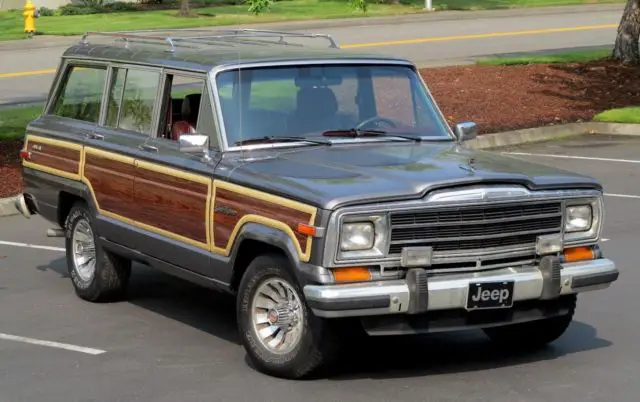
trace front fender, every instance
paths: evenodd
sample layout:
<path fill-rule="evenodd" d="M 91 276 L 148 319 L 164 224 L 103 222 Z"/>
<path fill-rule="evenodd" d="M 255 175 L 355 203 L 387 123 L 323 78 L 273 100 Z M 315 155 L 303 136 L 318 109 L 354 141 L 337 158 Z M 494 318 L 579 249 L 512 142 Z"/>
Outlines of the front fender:
<path fill-rule="evenodd" d="M 289 261 L 292 273 L 296 278 L 301 286 L 311 282 L 316 283 L 319 281 L 319 275 L 323 276 L 318 270 L 325 271 L 322 268 L 313 266 L 300 260 L 298 252 L 293 240 L 289 234 L 280 229 L 253 222 L 249 222 L 242 226 L 232 248 L 230 258 L 230 262 L 235 268 L 236 262 L 239 257 L 238 253 L 244 241 L 250 240 L 259 242 L 278 249 L 284 253 Z M 321 283 L 328 279 L 320 279 Z"/>

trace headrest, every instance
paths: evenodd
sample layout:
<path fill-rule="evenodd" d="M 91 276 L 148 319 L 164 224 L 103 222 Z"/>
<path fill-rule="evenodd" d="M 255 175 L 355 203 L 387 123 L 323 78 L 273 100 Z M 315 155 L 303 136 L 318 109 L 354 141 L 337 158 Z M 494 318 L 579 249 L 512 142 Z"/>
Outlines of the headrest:
<path fill-rule="evenodd" d="M 198 115 L 201 98 L 201 94 L 189 94 L 183 99 L 181 111 L 183 119 L 195 118 Z"/>
<path fill-rule="evenodd" d="M 326 87 L 307 87 L 299 90 L 297 94 L 297 106 L 298 110 L 311 110 L 321 115 L 333 114 L 337 112 L 338 108 L 337 100 L 332 90 Z"/>

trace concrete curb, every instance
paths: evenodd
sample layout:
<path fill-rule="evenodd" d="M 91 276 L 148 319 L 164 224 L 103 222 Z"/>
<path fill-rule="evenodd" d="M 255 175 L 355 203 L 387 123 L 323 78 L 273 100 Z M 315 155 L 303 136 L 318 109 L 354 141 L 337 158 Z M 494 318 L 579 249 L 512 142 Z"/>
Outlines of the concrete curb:
<path fill-rule="evenodd" d="M 14 201 L 19 197 L 15 196 L 11 196 L 13 197 L 4 198 L 0 199 L 0 217 L 10 216 L 15 215 L 19 213 L 17 209 L 16 209 L 14 205 Z"/>
<path fill-rule="evenodd" d="M 482 135 L 467 143 L 469 147 L 477 149 L 489 149 L 551 140 L 574 136 L 592 134 L 619 135 L 640 136 L 640 124 L 603 123 L 601 122 L 586 122 L 582 123 L 575 123 L 518 130 Z"/>
<path fill-rule="evenodd" d="M 612 4 L 579 5 L 569 6 L 555 6 L 493 10 L 422 11 L 392 16 L 341 18 L 322 20 L 308 20 L 284 22 L 271 22 L 236 25 L 205 26 L 191 29 L 217 30 L 234 27 L 257 28 L 280 30 L 305 30 L 344 27 L 383 25 L 396 25 L 404 23 L 456 20 L 510 18 L 522 16 L 545 15 L 564 13 L 576 13 L 616 11 L 623 11 L 625 4 L 620 3 Z M 56 36 L 42 35 L 29 40 L 19 40 L 0 42 L 0 51 L 19 50 L 27 50 L 54 47 L 66 47 L 76 43 L 81 36 Z M 184 29 L 161 29 L 157 31 L 179 31 Z"/>

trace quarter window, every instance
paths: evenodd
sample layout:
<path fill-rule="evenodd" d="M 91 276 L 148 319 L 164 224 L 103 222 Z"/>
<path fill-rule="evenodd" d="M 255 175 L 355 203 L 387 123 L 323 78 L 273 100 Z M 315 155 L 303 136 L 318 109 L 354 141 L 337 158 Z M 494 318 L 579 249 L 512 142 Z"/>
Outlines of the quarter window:
<path fill-rule="evenodd" d="M 160 74 L 157 72 L 141 70 L 116 68 L 109 94 L 109 102 L 106 121 L 108 126 L 149 135 L 153 120 L 153 112 L 156 99 Z"/>
<path fill-rule="evenodd" d="M 98 124 L 100 114 L 102 95 L 104 90 L 104 86 L 106 74 L 106 67 L 88 67 L 72 66 L 67 71 L 63 85 L 53 106 L 50 113 L 59 116 Z"/>

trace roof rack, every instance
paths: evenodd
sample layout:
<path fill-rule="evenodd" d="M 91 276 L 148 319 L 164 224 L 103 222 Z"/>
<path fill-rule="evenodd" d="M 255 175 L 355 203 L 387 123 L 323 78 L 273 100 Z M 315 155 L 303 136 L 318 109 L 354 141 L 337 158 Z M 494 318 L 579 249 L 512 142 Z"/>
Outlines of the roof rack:
<path fill-rule="evenodd" d="M 300 38 L 323 39 L 329 41 L 329 48 L 340 48 L 333 37 L 327 34 L 314 34 L 244 28 L 246 29 L 231 29 L 214 31 L 193 29 L 181 30 L 181 33 L 203 32 L 208 34 L 191 36 L 148 36 L 144 33 L 159 33 L 164 31 L 158 30 L 124 31 L 114 32 L 84 32 L 80 43 L 89 45 L 89 36 L 109 37 L 124 41 L 126 47 L 130 43 L 153 44 L 167 44 L 170 52 L 174 52 L 179 47 L 196 47 L 193 45 L 209 45 L 232 46 L 236 44 L 272 45 L 289 46 L 304 46 L 303 44 L 290 42 L 285 38 Z"/>

